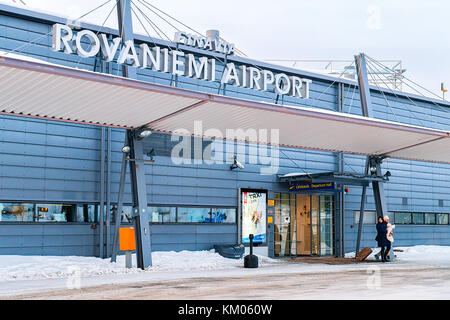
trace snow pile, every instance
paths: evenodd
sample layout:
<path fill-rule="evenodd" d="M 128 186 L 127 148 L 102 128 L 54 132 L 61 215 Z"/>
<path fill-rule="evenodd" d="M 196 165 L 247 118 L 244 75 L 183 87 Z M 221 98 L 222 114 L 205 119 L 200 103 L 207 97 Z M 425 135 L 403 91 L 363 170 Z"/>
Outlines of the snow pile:
<path fill-rule="evenodd" d="M 419 246 L 405 247 L 394 247 L 394 252 L 396 259 L 396 261 L 408 263 L 413 263 L 419 265 L 448 266 L 450 265 L 450 246 L 417 245 Z M 372 253 L 366 258 L 369 259 L 375 260 L 375 256 L 380 250 L 380 248 L 372 248 Z M 352 252 L 345 255 L 346 258 L 355 258 L 355 252 Z"/>
<path fill-rule="evenodd" d="M 208 251 L 192 251 L 170 252 L 154 252 L 152 256 L 153 261 L 153 265 L 150 269 L 157 271 L 174 271 L 197 270 L 211 270 L 224 269 L 238 267 L 242 267 L 244 264 L 244 259 L 228 259 L 221 256 L 213 250 Z M 281 261 L 262 256 L 258 256 L 259 260 L 259 266 L 264 266 L 272 264 L 280 263 Z"/>
<path fill-rule="evenodd" d="M 136 273 L 142 271 L 138 269 L 128 269 L 124 268 L 124 263 L 111 263 L 106 259 L 101 259 L 93 257 L 88 257 L 68 256 L 64 257 L 46 256 L 0 256 L 0 281 L 35 279 L 44 279 L 65 278 L 72 276 L 79 275 L 83 277 L 88 276 L 114 274 Z"/>
<path fill-rule="evenodd" d="M 421 246 L 394 248 L 397 249 L 403 250 L 403 252 L 395 252 L 396 257 L 401 261 L 409 262 L 413 262 L 419 264 L 429 264 L 437 267 L 440 266 L 450 266 L 450 246 L 429 246 L 421 245 Z"/>
<path fill-rule="evenodd" d="M 242 268 L 244 263 L 242 259 L 237 260 L 231 259 L 227 259 L 214 252 L 214 250 L 208 251 L 155 252 L 152 255 L 153 266 L 144 271 L 136 268 L 129 269 L 125 268 L 125 256 L 117 256 L 117 263 L 111 263 L 109 259 L 101 259 L 93 257 L 67 256 L 63 257 L 49 256 L 0 256 L 0 281 L 22 280 L 47 279 L 66 278 L 72 276 L 88 277 L 92 276 L 109 275 L 131 274 L 151 272 L 215 270 L 235 268 Z M 268 258 L 269 257 L 259 256 L 259 265 L 262 267 L 275 264 L 283 263 L 282 261 Z M 136 256 L 133 254 L 133 266 L 136 266 Z"/>

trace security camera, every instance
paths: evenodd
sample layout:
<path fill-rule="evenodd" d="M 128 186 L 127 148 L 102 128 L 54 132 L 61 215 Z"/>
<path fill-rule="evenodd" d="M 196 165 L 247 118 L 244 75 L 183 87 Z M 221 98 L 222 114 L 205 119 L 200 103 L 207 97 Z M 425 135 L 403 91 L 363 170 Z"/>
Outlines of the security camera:
<path fill-rule="evenodd" d="M 244 165 L 237 160 L 237 155 L 236 157 L 235 155 L 231 157 L 234 159 L 234 163 L 233 164 L 230 168 L 230 170 L 236 169 L 237 168 L 244 169 Z"/>
<path fill-rule="evenodd" d="M 244 169 L 244 165 L 239 162 L 239 161 L 235 159 L 235 163 L 234 164 L 241 169 Z"/>

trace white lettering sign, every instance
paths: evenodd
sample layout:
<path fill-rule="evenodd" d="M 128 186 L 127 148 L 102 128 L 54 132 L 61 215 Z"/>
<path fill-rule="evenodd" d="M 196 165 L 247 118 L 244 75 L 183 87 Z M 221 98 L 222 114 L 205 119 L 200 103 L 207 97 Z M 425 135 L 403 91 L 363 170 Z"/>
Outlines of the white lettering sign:
<path fill-rule="evenodd" d="M 130 66 L 210 81 L 216 81 L 216 59 L 206 57 L 197 57 L 192 54 L 157 46 L 151 47 L 147 44 L 141 44 L 137 51 L 133 41 L 129 40 L 123 43 L 119 37 L 110 39 L 104 34 L 96 34 L 89 30 L 81 30 L 75 33 L 71 27 L 55 23 L 52 28 L 53 36 L 52 50 L 69 54 L 76 54 L 83 58 L 93 57 L 100 53 L 106 62 L 112 62 L 116 59 L 117 64 L 126 64 Z M 230 62 L 225 65 L 220 79 L 221 83 L 250 89 L 275 92 L 279 95 L 288 95 L 308 99 L 311 80 L 288 75 L 245 65 L 236 66 L 235 63 Z M 203 50 L 208 50 L 230 55 L 234 53 L 234 45 L 226 43 L 218 39 L 207 38 L 178 31 L 175 36 L 175 42 L 199 48 Z"/>

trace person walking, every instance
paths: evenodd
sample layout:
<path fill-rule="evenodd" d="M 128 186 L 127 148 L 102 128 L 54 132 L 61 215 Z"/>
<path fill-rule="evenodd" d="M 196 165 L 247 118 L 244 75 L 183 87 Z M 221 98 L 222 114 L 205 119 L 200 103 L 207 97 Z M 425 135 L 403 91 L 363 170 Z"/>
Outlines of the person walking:
<path fill-rule="evenodd" d="M 377 231 L 377 235 L 375 239 L 376 240 L 378 245 L 381 249 L 381 251 L 376 255 L 381 255 L 381 260 L 383 263 L 387 261 L 386 255 L 386 251 L 387 247 L 390 247 L 390 242 L 387 238 L 387 223 L 382 219 L 384 218 L 380 216 L 378 219 L 378 222 L 376 226 Z"/>
<path fill-rule="evenodd" d="M 379 252 L 376 254 L 375 255 L 376 260 L 379 261 L 380 259 L 381 254 L 383 250 L 381 245 L 380 236 L 381 232 L 380 228 L 380 224 L 384 223 L 383 222 L 383 217 L 379 216 L 381 217 L 378 217 L 378 222 L 377 220 L 376 228 L 377 234 L 375 239 L 377 242 L 377 246 L 381 248 Z"/>
<path fill-rule="evenodd" d="M 391 225 L 389 222 L 389 218 L 387 215 L 384 217 L 384 221 L 386 225 L 386 237 L 388 241 L 387 246 L 385 252 L 385 261 L 388 262 L 391 260 L 391 256 L 390 253 L 392 245 L 392 244 L 394 241 L 393 234 L 393 230 L 395 227 L 395 225 Z M 387 258 L 389 255 L 389 259 Z"/>

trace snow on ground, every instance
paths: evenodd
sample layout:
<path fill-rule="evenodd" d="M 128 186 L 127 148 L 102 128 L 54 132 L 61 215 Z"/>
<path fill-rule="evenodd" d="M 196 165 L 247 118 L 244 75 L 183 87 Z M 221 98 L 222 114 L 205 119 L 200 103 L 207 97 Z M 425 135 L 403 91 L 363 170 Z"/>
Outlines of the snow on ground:
<path fill-rule="evenodd" d="M 103 259 L 92 257 L 66 256 L 62 257 L 50 256 L 0 256 L 0 282 L 6 281 L 19 280 L 47 279 L 66 278 L 75 274 L 75 273 L 81 277 L 87 277 L 105 275 L 112 275 L 135 274 L 148 272 L 175 271 L 193 271 L 216 270 L 228 269 L 243 266 L 243 259 L 225 259 L 213 250 L 209 251 L 154 252 L 152 255 L 153 266 L 144 271 L 136 268 L 129 269 L 125 268 L 125 256 L 117 256 L 117 263 L 111 263 L 109 259 Z M 263 256 L 259 256 L 259 265 L 262 266 L 282 263 L 282 261 L 273 259 Z M 133 265 L 136 266 L 136 258 L 133 254 Z"/>
<path fill-rule="evenodd" d="M 415 270 L 425 270 L 429 272 L 443 268 L 436 275 L 450 271 L 450 246 L 417 246 L 413 247 L 396 247 L 404 252 L 395 252 L 396 258 L 392 263 L 364 263 L 332 265 L 320 263 L 305 263 L 293 262 L 288 259 L 271 259 L 260 250 L 255 251 L 259 258 L 259 269 L 243 269 L 243 259 L 236 260 L 223 258 L 212 250 L 208 251 L 156 252 L 152 254 L 153 266 L 144 271 L 136 268 L 125 269 L 125 256 L 118 256 L 117 263 L 110 263 L 110 259 L 101 259 L 93 257 L 17 256 L 0 256 L 0 296 L 7 296 L 52 290 L 67 289 L 73 279 L 79 278 L 81 287 L 87 287 L 114 284 L 123 284 L 147 282 L 162 283 L 169 281 L 178 281 L 196 278 L 237 278 L 270 275 L 295 275 L 302 274 L 306 277 L 313 277 L 320 274 L 324 277 L 333 277 L 333 273 L 345 275 L 349 275 L 356 271 L 365 275 L 375 267 L 387 277 L 393 272 L 409 274 Z M 373 255 L 378 252 L 379 248 L 374 248 L 373 253 L 369 258 L 374 260 Z M 354 258 L 354 253 L 346 256 Z M 135 256 L 133 256 L 133 264 L 135 267 Z"/>
<path fill-rule="evenodd" d="M 440 246 L 422 245 L 417 246 L 407 247 L 395 247 L 394 250 L 402 250 L 400 251 L 394 251 L 395 259 L 394 264 L 398 264 L 402 265 L 405 264 L 419 266 L 442 267 L 450 267 L 450 246 Z M 372 248 L 372 253 L 367 259 L 375 260 L 375 256 L 380 250 L 380 248 Z M 356 255 L 354 252 L 344 255 L 348 258 L 352 258 Z"/>

